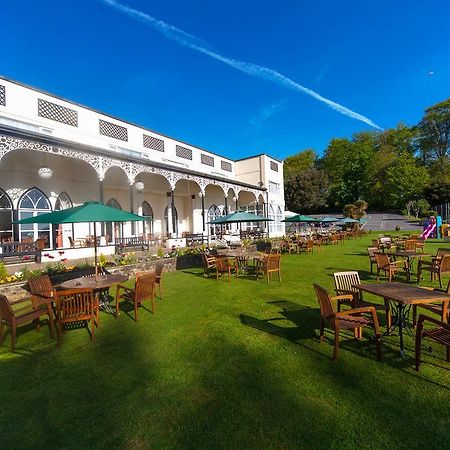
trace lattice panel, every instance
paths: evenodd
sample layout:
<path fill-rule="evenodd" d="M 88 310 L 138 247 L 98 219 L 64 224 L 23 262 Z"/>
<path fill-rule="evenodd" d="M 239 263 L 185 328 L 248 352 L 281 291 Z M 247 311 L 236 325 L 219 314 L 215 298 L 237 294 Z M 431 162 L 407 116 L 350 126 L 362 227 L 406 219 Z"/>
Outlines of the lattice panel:
<path fill-rule="evenodd" d="M 271 160 L 270 165 L 271 170 L 278 172 L 278 164 L 272 161 Z"/>
<path fill-rule="evenodd" d="M 202 164 L 214 167 L 214 158 L 210 156 L 205 154 L 201 154 L 201 162 Z"/>
<path fill-rule="evenodd" d="M 38 115 L 45 118 L 62 123 L 73 126 L 78 127 L 78 115 L 77 111 L 67 108 L 63 106 L 46 101 L 47 100 L 38 99 Z"/>
<path fill-rule="evenodd" d="M 222 160 L 221 163 L 221 169 L 225 171 L 232 172 L 232 164 L 226 161 Z"/>
<path fill-rule="evenodd" d="M 100 134 L 120 140 L 124 141 L 128 141 L 128 133 L 127 128 L 99 119 L 99 130 Z"/>
<path fill-rule="evenodd" d="M 182 146 L 176 145 L 176 156 L 180 157 L 181 158 L 192 160 L 192 150 L 184 147 Z"/>
<path fill-rule="evenodd" d="M 0 105 L 5 106 L 6 106 L 6 97 L 5 86 L 1 85 L 0 86 Z"/>
<path fill-rule="evenodd" d="M 162 152 L 164 152 L 164 141 L 160 139 L 144 134 L 143 135 L 143 146 L 147 148 Z"/>

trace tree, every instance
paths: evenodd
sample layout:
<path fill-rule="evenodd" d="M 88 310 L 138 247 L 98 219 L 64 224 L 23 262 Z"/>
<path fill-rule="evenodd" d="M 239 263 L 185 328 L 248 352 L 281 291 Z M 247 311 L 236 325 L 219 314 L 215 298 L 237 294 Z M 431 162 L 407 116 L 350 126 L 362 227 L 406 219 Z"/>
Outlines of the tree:
<path fill-rule="evenodd" d="M 349 204 L 345 205 L 343 209 L 343 213 L 344 217 L 349 217 L 355 219 L 361 219 L 366 214 L 366 210 L 368 206 L 367 202 L 363 200 L 358 200 L 353 204 Z"/>
<path fill-rule="evenodd" d="M 425 110 L 425 115 L 416 128 L 418 136 L 417 141 L 422 157 L 424 163 L 435 163 L 440 174 L 447 173 L 449 164 L 448 157 L 450 149 L 450 97 L 449 99 L 430 107 Z"/>
<path fill-rule="evenodd" d="M 286 158 L 284 162 L 284 178 L 288 179 L 299 174 L 304 171 L 313 167 L 315 160 L 317 156 L 313 149 L 307 149 L 294 155 Z"/>
<path fill-rule="evenodd" d="M 433 206 L 441 204 L 450 202 L 450 180 L 448 176 L 444 178 L 432 180 L 428 186 L 424 189 L 424 195 Z"/>
<path fill-rule="evenodd" d="M 310 212 L 326 206 L 327 195 L 328 191 L 328 178 L 324 172 L 312 167 L 296 175 L 289 178 L 285 181 L 285 195 L 286 205 L 289 210 L 298 211 Z"/>

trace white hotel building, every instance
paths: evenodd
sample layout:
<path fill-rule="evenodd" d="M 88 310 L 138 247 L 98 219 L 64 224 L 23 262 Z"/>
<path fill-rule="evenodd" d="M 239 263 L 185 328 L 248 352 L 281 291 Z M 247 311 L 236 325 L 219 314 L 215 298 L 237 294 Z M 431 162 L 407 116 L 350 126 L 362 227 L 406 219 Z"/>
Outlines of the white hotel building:
<path fill-rule="evenodd" d="M 201 234 L 212 237 L 217 231 L 208 222 L 215 217 L 238 210 L 246 210 L 266 215 L 274 220 L 268 224 L 259 224 L 272 236 L 284 235 L 284 205 L 283 162 L 263 154 L 238 160 L 233 160 L 158 133 L 9 79 L 0 76 L 0 238 L 2 242 L 36 239 L 45 235 L 48 249 L 70 248 L 69 237 L 77 239 L 92 233 L 91 224 L 80 224 L 55 227 L 44 225 L 15 225 L 14 220 L 77 205 L 89 200 L 101 201 L 108 205 L 149 217 L 147 222 L 132 224 L 97 224 L 98 231 L 112 244 L 117 237 L 141 236 L 170 237 L 181 245 L 186 234 Z M 243 229 L 257 226 L 246 224 Z"/>

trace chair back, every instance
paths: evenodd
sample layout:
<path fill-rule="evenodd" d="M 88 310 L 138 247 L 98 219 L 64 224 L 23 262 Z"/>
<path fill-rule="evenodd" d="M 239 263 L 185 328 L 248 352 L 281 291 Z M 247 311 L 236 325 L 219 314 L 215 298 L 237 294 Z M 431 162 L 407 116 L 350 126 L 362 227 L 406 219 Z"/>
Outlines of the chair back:
<path fill-rule="evenodd" d="M 2 320 L 3 321 L 10 325 L 14 316 L 14 313 L 11 306 L 9 301 L 6 296 L 0 294 L 0 324 Z"/>
<path fill-rule="evenodd" d="M 157 280 L 161 279 L 162 274 L 164 267 L 165 266 L 161 263 L 157 263 L 155 267 L 155 276 Z"/>
<path fill-rule="evenodd" d="M 279 254 L 272 254 L 267 256 L 266 261 L 267 267 L 267 271 L 275 271 L 279 270 L 280 266 L 281 255 Z"/>
<path fill-rule="evenodd" d="M 441 259 L 439 264 L 441 273 L 446 272 L 450 272 L 450 254 L 444 254 Z"/>
<path fill-rule="evenodd" d="M 69 243 L 71 248 L 74 248 L 75 247 L 75 243 L 72 237 L 70 236 L 68 237 Z"/>
<path fill-rule="evenodd" d="M 88 320 L 95 316 L 95 299 L 93 289 L 69 289 L 69 290 L 56 291 L 57 318 L 63 323 L 79 321 L 84 320 Z"/>
<path fill-rule="evenodd" d="M 390 265 L 390 261 L 388 255 L 387 255 L 383 253 L 376 252 L 375 255 L 376 262 L 379 269 L 381 268 L 385 268 Z"/>
<path fill-rule="evenodd" d="M 307 251 L 308 250 L 312 250 L 314 246 L 314 241 L 312 240 L 308 240 L 306 244 Z"/>
<path fill-rule="evenodd" d="M 51 298 L 53 295 L 54 289 L 51 282 L 50 277 L 47 274 L 36 277 L 28 279 L 28 288 L 32 296 L 32 302 L 35 303 L 36 301 L 43 300 L 43 298 Z"/>
<path fill-rule="evenodd" d="M 135 288 L 134 292 L 135 296 L 134 300 L 139 303 L 145 300 L 152 298 L 154 295 L 155 278 L 156 278 L 154 273 L 148 273 L 137 277 L 136 280 Z"/>
<path fill-rule="evenodd" d="M 337 272 L 333 274 L 335 285 L 336 294 L 340 295 L 339 294 L 344 292 L 351 292 L 357 293 L 360 291 L 356 288 L 352 286 L 356 284 L 360 284 L 360 279 L 358 271 L 346 271 L 344 272 Z"/>
<path fill-rule="evenodd" d="M 437 250 L 436 257 L 442 257 L 447 254 L 450 254 L 450 248 L 440 248 Z"/>
<path fill-rule="evenodd" d="M 368 249 L 367 247 L 368 254 L 371 262 L 376 262 L 375 253 L 379 252 L 377 247 L 369 247 Z"/>
<path fill-rule="evenodd" d="M 202 259 L 205 271 L 206 270 L 207 270 L 215 267 L 216 259 L 214 256 L 205 254 L 206 253 L 202 253 Z"/>
<path fill-rule="evenodd" d="M 414 251 L 416 250 L 416 246 L 417 242 L 416 240 L 409 239 L 405 241 L 405 245 L 404 247 L 405 251 Z"/>
<path fill-rule="evenodd" d="M 316 284 L 313 284 L 316 294 L 320 309 L 321 316 L 326 319 L 331 316 L 334 312 L 329 294 L 327 290 Z"/>

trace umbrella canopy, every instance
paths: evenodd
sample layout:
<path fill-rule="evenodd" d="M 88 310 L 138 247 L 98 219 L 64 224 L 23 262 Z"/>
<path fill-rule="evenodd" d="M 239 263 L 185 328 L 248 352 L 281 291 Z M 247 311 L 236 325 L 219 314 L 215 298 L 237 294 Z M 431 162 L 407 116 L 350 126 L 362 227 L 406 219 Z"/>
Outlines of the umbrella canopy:
<path fill-rule="evenodd" d="M 309 223 L 315 222 L 319 222 L 320 220 L 307 216 L 299 214 L 296 215 L 282 220 L 282 222 L 293 223 L 299 223 L 301 222 L 306 223 L 311 222 Z"/>
<path fill-rule="evenodd" d="M 113 222 L 144 221 L 148 220 L 148 216 L 144 217 L 114 208 L 110 207 L 98 202 L 87 202 L 79 206 L 74 207 L 35 216 L 16 221 L 13 223 L 22 224 L 43 223 L 48 224 L 80 223 L 97 222 Z M 94 251 L 96 276 L 97 274 L 97 249 L 96 228 L 94 225 Z"/>
<path fill-rule="evenodd" d="M 285 217 L 287 218 L 292 217 L 297 215 L 297 213 L 290 211 L 286 210 L 284 213 Z"/>
<path fill-rule="evenodd" d="M 340 221 L 340 219 L 333 217 L 325 217 L 321 219 L 320 218 L 320 222 L 325 223 L 331 223 Z"/>
<path fill-rule="evenodd" d="M 231 223 L 256 222 L 261 222 L 274 221 L 271 219 L 244 211 L 237 211 L 230 214 L 223 216 L 217 218 L 207 223 L 216 225 Z"/>
<path fill-rule="evenodd" d="M 14 223 L 20 224 L 43 223 L 57 224 L 70 223 L 105 222 L 117 222 L 140 221 L 148 220 L 148 218 L 107 206 L 98 202 L 87 202 L 82 205 L 36 216 L 16 221 Z"/>
<path fill-rule="evenodd" d="M 339 220 L 338 223 L 341 224 L 358 223 L 359 223 L 359 220 L 354 219 L 349 217 L 345 217 L 345 218 Z"/>

